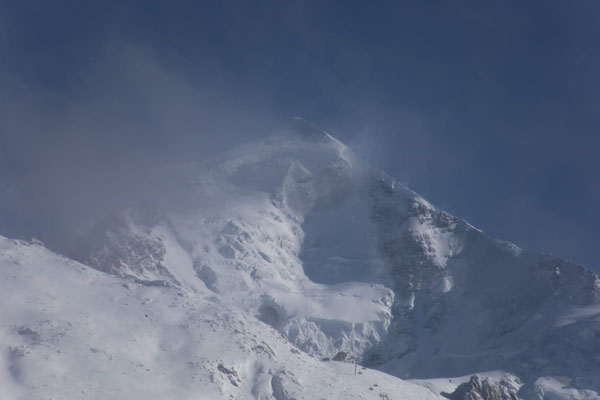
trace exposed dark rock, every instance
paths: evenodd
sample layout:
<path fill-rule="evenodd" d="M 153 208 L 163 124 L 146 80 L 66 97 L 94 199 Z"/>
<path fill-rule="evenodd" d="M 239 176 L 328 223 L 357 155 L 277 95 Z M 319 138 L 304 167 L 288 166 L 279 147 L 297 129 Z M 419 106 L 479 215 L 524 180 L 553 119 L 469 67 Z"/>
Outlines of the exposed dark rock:
<path fill-rule="evenodd" d="M 501 380 L 500 382 L 495 382 L 489 378 L 482 378 L 479 376 L 473 375 L 468 382 L 459 385 L 453 393 L 442 392 L 441 395 L 452 400 L 518 400 L 517 394 L 518 388 L 505 380 Z"/>

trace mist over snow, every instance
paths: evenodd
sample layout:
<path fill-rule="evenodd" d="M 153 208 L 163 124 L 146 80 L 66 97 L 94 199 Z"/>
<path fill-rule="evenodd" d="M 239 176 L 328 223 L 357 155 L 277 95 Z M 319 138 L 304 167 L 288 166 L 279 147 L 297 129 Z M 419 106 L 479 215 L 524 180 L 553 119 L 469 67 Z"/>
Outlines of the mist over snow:
<path fill-rule="evenodd" d="M 598 399 L 597 339 L 600 334 L 600 277 L 585 267 L 551 256 L 527 252 L 511 243 L 491 239 L 470 224 L 439 209 L 389 175 L 369 165 L 335 137 L 296 117 L 289 128 L 198 162 L 181 163 L 149 172 L 150 177 L 131 186 L 127 202 L 98 220 L 89 231 L 81 235 L 64 257 L 48 250 L 40 243 L 3 239 L 0 250 L 3 292 L 9 300 L 2 309 L 4 354 L 2 376 L 7 395 L 19 398 L 44 398 L 49 394 L 69 398 L 83 394 L 104 398 L 159 398 L 172 397 L 285 399 L 344 398 L 397 398 L 401 399 L 488 396 L 504 399 L 523 398 Z"/>
<path fill-rule="evenodd" d="M 465 2 L 444 2 L 436 6 L 392 2 L 372 8 L 359 4 L 314 4 L 310 2 L 244 4 L 182 1 L 175 5 L 129 0 L 102 4 L 3 2 L 0 17 L 0 104 L 3 112 L 0 128 L 0 180 L 4 195 L 0 200 L 0 224 L 4 233 L 25 238 L 35 236 L 57 245 L 68 242 L 94 218 L 108 211 L 110 199 L 148 168 L 184 160 L 200 160 L 213 153 L 282 129 L 290 118 L 298 114 L 325 127 L 370 162 L 393 175 L 436 203 L 477 224 L 494 236 L 513 241 L 528 249 L 548 252 L 596 267 L 598 180 L 597 145 L 598 60 L 596 41 L 598 4 L 590 0 L 567 5 L 552 1 L 543 7 L 517 2 L 472 5 Z"/>
<path fill-rule="evenodd" d="M 0 375 L 0 399 L 369 399 L 600 399 L 600 279 L 597 253 L 600 189 L 598 157 L 599 52 L 597 44 L 600 4 L 594 1 L 537 3 L 508 1 L 496 4 L 444 1 L 433 4 L 401 2 L 363 3 L 191 1 L 167 2 L 132 0 L 96 3 L 7 1 L 0 4 Z"/>

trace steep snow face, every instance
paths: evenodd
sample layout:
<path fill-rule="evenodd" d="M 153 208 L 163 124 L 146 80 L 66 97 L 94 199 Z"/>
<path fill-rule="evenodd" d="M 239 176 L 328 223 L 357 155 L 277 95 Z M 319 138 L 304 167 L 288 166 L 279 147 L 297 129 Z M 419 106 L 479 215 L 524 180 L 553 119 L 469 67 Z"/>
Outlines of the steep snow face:
<path fill-rule="evenodd" d="M 154 206 L 132 206 L 110 216 L 95 227 L 78 245 L 73 257 L 100 270 L 148 284 L 180 287 L 191 291 L 210 290 L 225 304 L 238 307 L 277 329 L 301 349 L 320 357 L 331 357 L 341 350 L 357 357 L 382 340 L 390 323 L 394 292 L 383 284 L 384 265 L 376 249 L 377 244 L 371 237 L 374 230 L 369 218 L 363 181 L 368 180 L 368 169 L 339 142 L 327 135 L 310 139 L 290 133 L 243 146 L 202 165 L 180 166 L 158 172 L 150 187 L 137 188 L 144 198 L 155 200 Z M 360 218 L 347 232 L 361 232 L 353 243 L 347 243 L 335 231 L 335 225 L 341 218 L 350 221 L 343 213 L 331 214 L 338 207 L 344 207 L 351 213 L 362 209 Z M 308 255 L 307 240 L 326 241 L 324 246 L 314 246 L 326 252 Z M 331 278 L 339 263 L 353 264 L 353 272 Z M 328 234 L 323 229 L 326 217 L 330 219 Z M 329 260 L 331 265 L 321 269 L 322 260 Z M 352 276 L 355 272 L 363 274 L 361 279 Z M 370 240 L 369 244 L 362 247 L 362 240 Z"/>
<path fill-rule="evenodd" d="M 192 292 L 210 291 L 221 303 L 251 314 L 280 332 L 297 347 L 321 359 L 343 351 L 365 363 L 401 377 L 428 378 L 465 375 L 488 370 L 506 370 L 520 375 L 531 388 L 538 376 L 578 376 L 577 385 L 599 389 L 600 364 L 595 346 L 600 335 L 600 278 L 585 268 L 551 256 L 527 253 L 512 244 L 491 239 L 473 226 L 439 209 L 392 178 L 357 159 L 349 149 L 328 134 L 301 124 L 297 130 L 245 145 L 204 163 L 179 166 L 157 172 L 149 185 L 135 188 L 139 196 L 155 204 L 151 212 L 130 206 L 96 227 L 82 242 L 77 258 L 96 268 L 146 284 L 172 286 Z"/>
<path fill-rule="evenodd" d="M 441 398 L 424 387 L 398 379 L 378 371 L 363 369 L 355 376 L 352 363 L 322 362 L 300 351 L 272 328 L 238 309 L 225 306 L 205 288 L 194 293 L 176 286 L 169 287 L 137 283 L 103 273 L 53 253 L 39 245 L 0 238 L 0 290 L 3 300 L 0 310 L 0 398 L 5 399 L 141 399 L 261 399 L 265 400 L 318 399 L 412 399 L 432 400 Z"/>

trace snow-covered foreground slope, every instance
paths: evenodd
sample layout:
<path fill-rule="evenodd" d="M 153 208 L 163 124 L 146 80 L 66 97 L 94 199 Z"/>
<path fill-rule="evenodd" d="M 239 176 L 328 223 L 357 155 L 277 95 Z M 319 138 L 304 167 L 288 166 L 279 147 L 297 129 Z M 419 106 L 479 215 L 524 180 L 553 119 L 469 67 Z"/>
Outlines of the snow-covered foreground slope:
<path fill-rule="evenodd" d="M 394 179 L 363 162 L 335 138 L 297 119 L 293 130 L 239 147 L 203 163 L 180 165 L 152 172 L 149 181 L 132 189 L 131 202 L 99 222 L 75 247 L 72 257 L 110 275 L 85 272 L 101 278 L 88 293 L 110 298 L 112 289 L 140 299 L 153 298 L 143 306 L 158 307 L 151 314 L 116 303 L 99 326 L 110 326 L 123 319 L 151 323 L 155 343 L 180 338 L 181 355 L 214 358 L 217 351 L 234 358 L 211 363 L 214 368 L 197 374 L 224 378 L 207 384 L 222 398 L 231 390 L 241 398 L 259 398 L 248 387 L 256 387 L 278 400 L 277 388 L 286 379 L 289 398 L 352 398 L 339 392 L 324 393 L 322 387 L 362 387 L 368 375 L 399 386 L 398 392 L 417 389 L 398 379 L 368 370 L 355 376 L 350 364 L 317 361 L 343 352 L 361 364 L 422 385 L 431 393 L 447 392 L 451 398 L 498 398 L 551 399 L 599 399 L 600 386 L 600 278 L 586 268 L 552 256 L 529 253 L 510 243 L 494 240 L 464 221 L 438 209 Z M 163 366 L 175 361 L 167 358 L 156 360 L 155 366 L 175 389 L 188 390 Z M 276 356 L 270 357 L 234 350 L 257 347 L 263 339 Z M 199 324 L 196 333 L 175 328 L 171 316 Z M 121 333 L 125 338 L 141 326 L 124 324 Z M 196 337 L 208 337 L 212 346 L 196 344 Z M 91 299 L 84 297 L 79 305 L 82 310 Z M 69 326 L 64 332 L 80 332 Z M 210 317 L 193 319 L 199 313 Z M 369 394 L 378 394 L 377 385 Z"/>
<path fill-rule="evenodd" d="M 110 276 L 50 252 L 41 246 L 0 237 L 0 292 L 3 296 L 0 311 L 0 399 L 277 399 L 436 399 L 441 398 L 425 388 L 373 370 L 359 368 L 361 374 L 354 375 L 354 364 L 320 361 L 300 351 L 273 329 L 242 311 L 222 305 L 217 297 L 168 287 L 137 284 Z"/>

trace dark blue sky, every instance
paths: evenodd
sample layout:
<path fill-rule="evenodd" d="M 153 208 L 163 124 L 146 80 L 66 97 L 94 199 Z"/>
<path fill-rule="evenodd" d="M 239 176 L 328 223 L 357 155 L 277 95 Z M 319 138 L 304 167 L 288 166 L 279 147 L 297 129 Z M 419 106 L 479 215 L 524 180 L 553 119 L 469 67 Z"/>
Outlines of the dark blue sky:
<path fill-rule="evenodd" d="M 600 1 L 380 1 L 271 1 L 263 2 L 217 1 L 106 1 L 98 2 L 13 0 L 0 4 L 0 181 L 4 194 L 0 200 L 0 233 L 15 236 L 37 235 L 51 242 L 65 235 L 88 215 L 103 212 L 115 192 L 149 165 L 176 160 L 201 158 L 242 141 L 272 132 L 292 115 L 302 115 L 333 133 L 377 166 L 398 177 L 434 203 L 494 235 L 533 250 L 543 250 L 598 268 L 595 246 L 599 240 L 600 163 L 597 159 L 600 119 Z"/>

